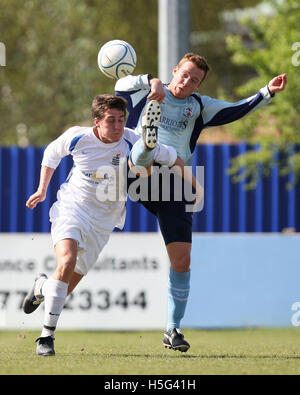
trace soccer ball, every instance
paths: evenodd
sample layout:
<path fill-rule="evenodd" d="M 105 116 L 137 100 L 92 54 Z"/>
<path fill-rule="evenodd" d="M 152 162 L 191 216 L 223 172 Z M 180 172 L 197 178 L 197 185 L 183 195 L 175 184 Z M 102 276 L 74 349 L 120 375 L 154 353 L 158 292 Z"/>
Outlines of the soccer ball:
<path fill-rule="evenodd" d="M 136 64 L 137 59 L 135 51 L 132 46 L 128 43 L 124 41 L 120 40 L 112 40 L 103 45 L 100 49 L 98 55 L 98 65 L 100 69 L 107 77 L 117 79 L 124 77 L 130 74 L 134 71 Z"/>

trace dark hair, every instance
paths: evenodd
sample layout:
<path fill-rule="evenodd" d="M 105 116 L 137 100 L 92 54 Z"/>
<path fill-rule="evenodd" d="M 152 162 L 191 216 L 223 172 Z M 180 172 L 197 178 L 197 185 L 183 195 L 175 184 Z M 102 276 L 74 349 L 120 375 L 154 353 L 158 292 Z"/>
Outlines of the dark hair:
<path fill-rule="evenodd" d="M 178 65 L 179 69 L 185 62 L 189 61 L 195 64 L 199 69 L 203 70 L 205 74 L 204 75 L 203 80 L 204 80 L 210 68 L 205 58 L 197 54 L 193 53 L 186 53 L 183 58 L 179 61 Z"/>
<path fill-rule="evenodd" d="M 117 109 L 124 112 L 124 116 L 126 116 L 127 105 L 127 101 L 123 98 L 121 97 L 108 94 L 104 94 L 102 95 L 98 95 L 93 99 L 92 106 L 92 117 L 95 118 L 99 119 L 99 120 L 103 118 L 105 112 L 109 109 Z"/>

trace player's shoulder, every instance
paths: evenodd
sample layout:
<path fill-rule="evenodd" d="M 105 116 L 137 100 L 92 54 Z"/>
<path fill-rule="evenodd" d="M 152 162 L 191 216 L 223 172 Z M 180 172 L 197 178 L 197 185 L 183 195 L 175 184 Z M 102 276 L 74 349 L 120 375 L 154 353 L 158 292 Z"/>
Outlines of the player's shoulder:
<path fill-rule="evenodd" d="M 202 96 L 198 95 L 200 96 L 203 107 L 205 107 L 205 106 L 210 104 L 216 101 L 217 100 L 209 96 L 205 95 L 200 95 Z"/>
<path fill-rule="evenodd" d="M 66 133 L 70 135 L 74 135 L 86 134 L 90 133 L 91 127 L 83 126 L 73 126 L 66 129 L 64 133 Z"/>
<path fill-rule="evenodd" d="M 118 79 L 115 85 L 115 90 L 116 92 L 129 91 L 146 90 L 150 89 L 148 78 L 148 74 L 142 74 L 138 75 L 129 75 L 122 78 Z"/>
<path fill-rule="evenodd" d="M 205 96 L 199 95 L 201 94 L 197 92 L 193 92 L 190 97 L 197 102 L 200 106 L 201 110 L 203 109 L 204 105 L 203 97 Z"/>
<path fill-rule="evenodd" d="M 62 135 L 64 139 L 71 140 L 78 139 L 83 137 L 88 136 L 91 134 L 92 129 L 91 127 L 81 126 L 72 126 L 64 131 Z"/>
<path fill-rule="evenodd" d="M 90 139 L 89 138 L 92 132 L 92 128 L 90 127 L 77 126 L 73 126 L 67 129 L 66 129 L 64 133 L 60 136 L 59 140 L 68 147 L 69 147 L 69 151 L 73 151 L 76 146 L 77 146 L 79 142 L 86 141 L 86 138 Z"/>

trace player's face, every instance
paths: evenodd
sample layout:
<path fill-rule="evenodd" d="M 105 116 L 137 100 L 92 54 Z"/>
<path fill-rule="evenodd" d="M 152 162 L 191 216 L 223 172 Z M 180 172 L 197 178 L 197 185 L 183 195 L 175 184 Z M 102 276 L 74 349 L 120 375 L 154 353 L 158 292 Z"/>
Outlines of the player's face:
<path fill-rule="evenodd" d="M 174 96 L 180 99 L 184 99 L 189 96 L 200 87 L 202 81 L 205 76 L 205 72 L 197 67 L 193 62 L 187 61 L 181 65 L 181 67 L 176 66 L 173 71 L 173 79 L 169 85 L 169 89 Z"/>
<path fill-rule="evenodd" d="M 124 132 L 125 121 L 125 117 L 123 111 L 116 109 L 108 109 L 105 113 L 101 120 L 95 119 L 95 124 L 97 128 L 99 138 L 102 142 L 107 143 L 113 143 L 119 141 L 122 136 Z"/>

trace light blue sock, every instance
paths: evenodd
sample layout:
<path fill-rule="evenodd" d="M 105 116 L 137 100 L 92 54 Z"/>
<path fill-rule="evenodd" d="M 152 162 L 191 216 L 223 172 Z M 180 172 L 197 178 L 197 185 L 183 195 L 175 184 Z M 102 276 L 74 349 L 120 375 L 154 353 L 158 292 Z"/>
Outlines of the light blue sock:
<path fill-rule="evenodd" d="M 180 328 L 180 322 L 184 315 L 187 302 L 189 294 L 190 286 L 190 271 L 182 273 L 174 271 L 171 267 L 170 269 L 169 279 L 168 286 L 168 317 L 167 330 L 174 328 Z"/>
<path fill-rule="evenodd" d="M 141 137 L 133 146 L 131 152 L 130 159 L 133 165 L 148 168 L 146 167 L 150 166 L 154 158 L 154 150 L 146 151 L 144 145 L 143 139 Z"/>

